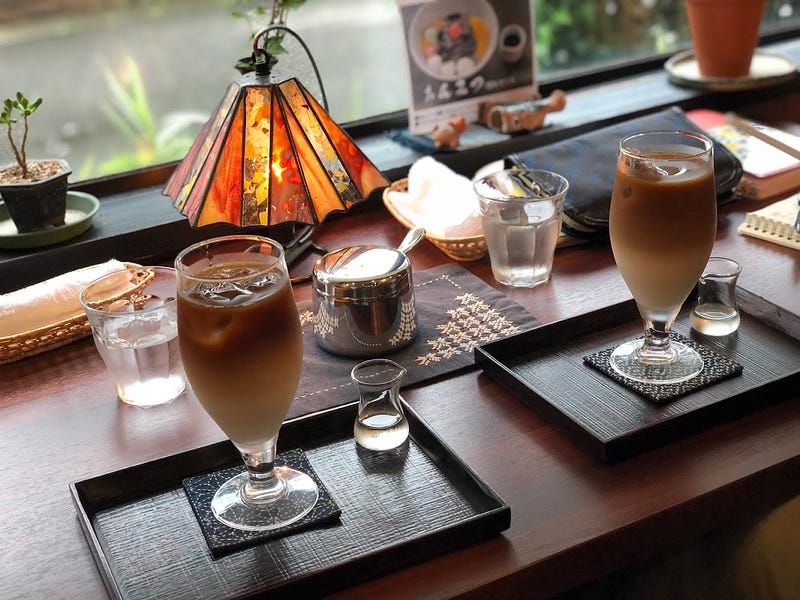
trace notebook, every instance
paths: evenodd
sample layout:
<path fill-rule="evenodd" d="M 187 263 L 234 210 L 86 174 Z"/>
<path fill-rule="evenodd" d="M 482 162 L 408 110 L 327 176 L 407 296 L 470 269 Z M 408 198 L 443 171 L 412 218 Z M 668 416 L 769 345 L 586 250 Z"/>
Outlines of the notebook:
<path fill-rule="evenodd" d="M 728 123 L 724 113 L 712 110 L 700 109 L 686 112 L 688 117 L 700 127 L 706 131 L 708 135 L 725 146 L 741 161 L 744 173 L 737 190 L 743 195 L 755 199 L 764 199 L 781 196 L 800 189 L 800 159 L 790 155 L 762 140 Z M 784 131 L 758 123 L 751 123 L 751 126 L 779 141 L 800 151 L 800 137 Z"/>
<path fill-rule="evenodd" d="M 746 213 L 745 221 L 737 228 L 740 233 L 748 235 L 794 249 L 800 250 L 800 234 L 794 226 L 800 209 L 800 195 L 794 195 L 788 198 L 776 202 L 756 211 Z"/>

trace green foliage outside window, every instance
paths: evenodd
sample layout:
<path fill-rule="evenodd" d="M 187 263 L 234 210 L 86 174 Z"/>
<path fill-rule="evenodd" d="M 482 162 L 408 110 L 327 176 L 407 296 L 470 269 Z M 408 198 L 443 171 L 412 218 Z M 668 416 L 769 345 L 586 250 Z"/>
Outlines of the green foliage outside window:
<path fill-rule="evenodd" d="M 689 45 L 689 34 L 683 0 L 558 0 L 535 0 L 536 38 L 536 52 L 540 73 L 590 69 L 592 65 L 627 61 L 637 58 L 674 52 Z M 799 16 L 800 4 L 797 0 L 767 0 L 763 25 L 770 28 L 779 27 L 792 20 L 796 23 Z"/>
<path fill-rule="evenodd" d="M 536 56 L 540 81 L 609 64 L 621 64 L 656 54 L 667 55 L 688 46 L 689 38 L 683 0 L 531 0 L 536 26 Z M 179 159 L 184 156 L 205 118 L 195 113 L 174 112 L 162 118 L 154 114 L 143 74 L 135 59 L 129 57 L 121 70 L 103 69 L 108 98 L 102 109 L 108 120 L 129 144 L 129 148 L 106 159 L 90 156 L 76 173 L 80 179 L 122 172 Z M 247 19 L 253 34 L 272 24 L 286 25 L 290 12 L 303 7 L 308 0 L 274 0 L 252 4 L 246 11 L 227 14 Z M 765 24 L 772 28 L 788 22 L 797 23 L 800 11 L 800 0 L 767 0 Z M 276 32 L 267 39 L 267 51 L 274 55 L 284 53 L 282 32 Z M 245 70 L 250 67 L 250 56 L 243 60 Z M 358 81 L 351 81 L 350 86 L 357 85 Z"/>
<path fill-rule="evenodd" d="M 536 46 L 537 58 L 541 71 L 548 72 L 563 70 L 584 69 L 594 64 L 620 61 L 640 55 L 651 55 L 675 50 L 687 36 L 683 0 L 673 0 L 644 2 L 640 0 L 561 0 L 557 3 L 546 0 L 536 0 Z"/>
<path fill-rule="evenodd" d="M 123 68 L 118 73 L 107 67 L 104 68 L 104 75 L 112 100 L 103 103 L 102 110 L 106 117 L 130 144 L 131 148 L 100 162 L 92 156 L 82 165 L 78 174 L 80 178 L 108 175 L 172 161 L 182 158 L 193 143 L 196 131 L 205 121 L 204 115 L 177 113 L 160 124 L 152 111 L 145 84 L 138 63 L 128 55 Z"/>

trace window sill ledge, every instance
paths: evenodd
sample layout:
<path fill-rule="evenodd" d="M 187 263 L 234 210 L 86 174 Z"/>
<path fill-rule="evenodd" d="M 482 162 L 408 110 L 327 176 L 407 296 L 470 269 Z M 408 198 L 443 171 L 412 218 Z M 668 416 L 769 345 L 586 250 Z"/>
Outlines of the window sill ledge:
<path fill-rule="evenodd" d="M 168 198 L 160 193 L 170 169 L 165 167 L 150 170 L 130 177 L 132 185 L 127 191 L 119 191 L 119 184 L 113 181 L 91 182 L 74 188 L 97 195 L 101 200 L 101 206 L 89 230 L 73 240 L 49 247 L 26 250 L 0 250 L 0 293 L 11 291 L 70 270 L 112 258 L 146 264 L 167 261 L 181 249 L 196 241 L 237 231 L 235 227 L 221 224 L 195 229 L 173 208 Z M 729 93 L 711 93 L 671 84 L 662 68 L 610 82 L 569 90 L 567 106 L 563 111 L 549 114 L 544 128 L 497 142 L 456 152 L 437 153 L 435 158 L 458 173 L 469 176 L 483 166 L 508 154 L 554 142 L 592 129 L 675 105 L 687 110 L 701 107 L 722 110 L 738 110 L 764 100 L 764 90 Z M 385 131 L 376 131 L 374 125 L 371 132 L 353 134 L 360 146 L 392 182 L 406 176 L 409 166 L 423 155 L 390 140 Z M 800 63 L 800 39 L 768 46 L 773 50 L 785 53 Z M 800 91 L 800 80 L 796 79 L 768 91 L 771 98 Z"/>

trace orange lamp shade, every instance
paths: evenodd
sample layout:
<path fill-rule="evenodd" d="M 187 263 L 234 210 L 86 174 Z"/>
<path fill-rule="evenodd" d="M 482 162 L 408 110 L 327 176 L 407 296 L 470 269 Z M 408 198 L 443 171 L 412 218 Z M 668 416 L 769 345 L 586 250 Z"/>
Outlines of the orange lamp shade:
<path fill-rule="evenodd" d="M 249 73 L 230 85 L 222 101 L 203 128 L 182 162 L 173 173 L 163 191 L 192 225 L 197 227 L 222 222 L 243 226 L 269 226 L 289 221 L 310 224 L 321 223 L 330 212 L 349 210 L 352 205 L 365 199 L 374 189 L 386 186 L 390 183 L 295 77 L 275 84 L 266 76 Z"/>

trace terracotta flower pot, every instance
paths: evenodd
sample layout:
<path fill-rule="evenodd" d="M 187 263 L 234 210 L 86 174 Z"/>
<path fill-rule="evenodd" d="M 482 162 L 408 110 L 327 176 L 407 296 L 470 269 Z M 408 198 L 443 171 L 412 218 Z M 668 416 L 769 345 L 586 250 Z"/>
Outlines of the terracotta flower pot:
<path fill-rule="evenodd" d="M 64 224 L 68 186 L 67 178 L 72 173 L 67 163 L 59 160 L 61 171 L 47 178 L 32 182 L 8 183 L 0 183 L 0 194 L 19 233 L 25 233 L 41 229 L 50 226 L 59 226 Z"/>
<path fill-rule="evenodd" d="M 752 57 L 759 40 L 759 30 L 765 7 L 765 0 L 684 0 L 695 54 L 701 75 L 705 77 L 737 78 L 749 75 Z"/>

